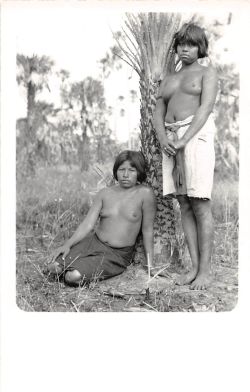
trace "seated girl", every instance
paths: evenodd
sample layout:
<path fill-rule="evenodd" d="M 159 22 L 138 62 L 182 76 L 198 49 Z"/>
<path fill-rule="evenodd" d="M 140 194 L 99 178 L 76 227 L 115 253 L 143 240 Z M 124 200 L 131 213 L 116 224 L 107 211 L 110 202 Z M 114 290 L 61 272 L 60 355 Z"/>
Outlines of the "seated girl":
<path fill-rule="evenodd" d="M 155 214 L 155 201 L 152 189 L 140 183 L 146 179 L 145 164 L 144 158 L 140 152 L 125 150 L 118 155 L 113 166 L 113 174 L 118 184 L 99 191 L 88 213 L 71 238 L 66 241 L 64 245 L 55 250 L 48 265 L 49 272 L 59 275 L 63 275 L 66 283 L 75 286 L 96 279 L 106 279 L 121 274 L 132 261 L 137 237 L 140 231 L 142 232 L 145 253 L 148 257 L 149 265 L 153 268 L 153 225 Z"/>

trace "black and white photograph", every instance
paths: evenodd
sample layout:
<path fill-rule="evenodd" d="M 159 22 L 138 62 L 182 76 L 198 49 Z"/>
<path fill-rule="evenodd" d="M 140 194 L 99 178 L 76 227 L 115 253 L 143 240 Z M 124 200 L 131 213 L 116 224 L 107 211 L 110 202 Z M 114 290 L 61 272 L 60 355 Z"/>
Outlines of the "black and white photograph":
<path fill-rule="evenodd" d="M 4 391 L 24 390 L 30 392 L 81 390 L 113 392 L 138 391 L 239 391 L 247 389 L 247 362 L 243 357 L 249 346 L 249 294 L 247 289 L 250 267 L 248 262 L 249 182 L 249 104 L 248 39 L 250 32 L 249 1 L 165 0 L 90 1 L 78 0 L 2 0 L 0 7 L 1 29 L 1 300 L 1 385 Z"/>
<path fill-rule="evenodd" d="M 17 85 L 16 153 L 17 225 L 16 247 L 17 257 L 17 305 L 24 311 L 69 312 L 215 312 L 232 310 L 238 301 L 238 232 L 239 70 L 235 55 L 235 26 L 233 13 L 211 14 L 164 12 L 102 14 L 89 10 L 72 9 L 68 11 L 53 9 L 49 11 L 29 9 L 22 13 L 17 29 L 16 77 Z M 46 16 L 46 31 L 42 29 Z"/>

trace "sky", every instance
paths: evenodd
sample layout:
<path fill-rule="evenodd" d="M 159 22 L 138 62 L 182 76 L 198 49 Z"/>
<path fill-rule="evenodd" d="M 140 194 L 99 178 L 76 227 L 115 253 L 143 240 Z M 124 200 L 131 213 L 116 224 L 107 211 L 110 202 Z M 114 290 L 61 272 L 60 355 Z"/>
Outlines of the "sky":
<path fill-rule="evenodd" d="M 57 66 L 63 68 L 70 70 L 71 76 L 76 79 L 80 79 L 87 74 L 94 74 L 98 72 L 96 60 L 104 55 L 109 46 L 112 44 L 112 33 L 108 26 L 109 20 L 109 16 L 100 11 L 85 11 L 74 7 L 66 8 L 43 7 L 41 8 L 28 8 L 22 9 L 16 13 L 17 50 L 30 55 L 36 53 L 41 55 L 45 53 L 55 59 Z M 114 27 L 117 25 L 118 15 L 111 20 Z"/>

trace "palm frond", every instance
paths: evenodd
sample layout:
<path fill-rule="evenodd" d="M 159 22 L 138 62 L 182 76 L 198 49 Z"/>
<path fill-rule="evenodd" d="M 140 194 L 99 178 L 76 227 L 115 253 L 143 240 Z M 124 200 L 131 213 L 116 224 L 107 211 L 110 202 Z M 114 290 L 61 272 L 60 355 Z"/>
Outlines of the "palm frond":
<path fill-rule="evenodd" d="M 135 55 L 126 42 L 125 38 L 123 41 L 123 46 L 121 43 L 119 39 L 114 34 L 114 38 L 116 41 L 118 46 L 121 51 L 127 58 L 127 60 L 126 60 L 122 57 L 116 53 L 114 52 L 115 55 L 120 58 L 133 68 L 138 72 L 140 72 L 138 68 L 138 60 Z"/>
<path fill-rule="evenodd" d="M 123 30 L 123 36 L 120 36 L 118 40 L 120 45 L 120 48 L 129 62 L 136 70 L 140 76 L 145 75 L 152 78 L 156 81 L 163 78 L 164 75 L 170 67 L 170 65 L 173 59 L 173 41 L 174 35 L 180 26 L 181 20 L 181 14 L 177 13 L 154 13 L 140 13 L 136 14 L 132 13 L 126 13 L 125 26 Z M 123 40 L 123 46 L 121 43 Z"/>

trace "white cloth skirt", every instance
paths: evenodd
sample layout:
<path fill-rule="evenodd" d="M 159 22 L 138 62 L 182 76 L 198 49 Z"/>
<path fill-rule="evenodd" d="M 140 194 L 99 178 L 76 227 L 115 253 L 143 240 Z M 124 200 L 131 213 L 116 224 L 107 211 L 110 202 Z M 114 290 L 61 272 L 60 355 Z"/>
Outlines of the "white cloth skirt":
<path fill-rule="evenodd" d="M 190 140 L 186 145 L 184 149 L 184 163 L 186 187 L 187 191 L 187 196 L 192 197 L 210 199 L 213 185 L 213 181 L 215 161 L 214 141 L 215 129 L 213 114 L 211 114 L 202 128 Z M 172 174 L 174 166 L 174 157 L 169 157 L 163 152 L 162 164 L 163 184 L 163 195 L 177 195 L 175 186 Z M 187 119 L 173 123 L 165 123 L 167 136 L 170 140 L 174 140 L 174 131 L 179 139 L 182 137 L 190 126 L 193 116 L 187 117 Z"/>

